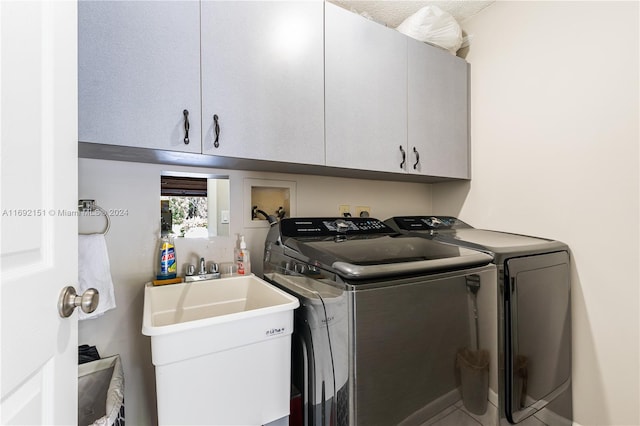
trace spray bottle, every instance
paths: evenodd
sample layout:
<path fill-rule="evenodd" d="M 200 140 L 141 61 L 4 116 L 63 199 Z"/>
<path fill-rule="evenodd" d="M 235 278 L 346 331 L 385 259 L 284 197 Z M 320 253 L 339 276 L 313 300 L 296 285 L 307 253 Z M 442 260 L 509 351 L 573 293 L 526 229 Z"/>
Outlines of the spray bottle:
<path fill-rule="evenodd" d="M 240 275 L 248 275 L 251 273 L 250 258 L 250 254 L 245 241 L 244 236 L 240 235 L 241 240 L 238 248 L 235 249 L 235 258 L 237 266 L 237 273 Z"/>

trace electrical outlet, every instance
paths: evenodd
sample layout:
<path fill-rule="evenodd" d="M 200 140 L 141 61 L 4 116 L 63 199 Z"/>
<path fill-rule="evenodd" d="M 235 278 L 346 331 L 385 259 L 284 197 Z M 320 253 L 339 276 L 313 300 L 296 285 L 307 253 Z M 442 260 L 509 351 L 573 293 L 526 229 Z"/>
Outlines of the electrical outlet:
<path fill-rule="evenodd" d="M 342 217 L 350 216 L 351 214 L 351 212 L 350 205 L 339 205 L 338 211 L 339 216 Z"/>
<path fill-rule="evenodd" d="M 356 206 L 355 210 L 358 217 L 370 217 L 371 209 L 369 206 Z"/>

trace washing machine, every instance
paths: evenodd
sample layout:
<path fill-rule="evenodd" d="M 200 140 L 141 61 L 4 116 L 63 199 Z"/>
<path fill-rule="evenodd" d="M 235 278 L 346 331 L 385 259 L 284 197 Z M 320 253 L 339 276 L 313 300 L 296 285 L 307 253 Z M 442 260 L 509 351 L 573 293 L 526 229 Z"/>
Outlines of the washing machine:
<path fill-rule="evenodd" d="M 480 419 L 490 408 L 491 393 L 497 394 L 497 276 L 492 254 L 447 243 L 398 233 L 381 221 L 373 218 L 288 218 L 272 225 L 265 242 L 264 279 L 299 298 L 301 306 L 294 311 L 294 329 L 292 339 L 292 385 L 302 393 L 304 425 L 323 426 L 419 425 L 434 421 L 449 412 L 464 410 L 466 405 Z M 470 366 L 477 354 L 481 364 Z M 495 419 L 481 424 L 496 425 Z"/>
<path fill-rule="evenodd" d="M 570 256 L 567 245 L 558 241 L 542 238 L 489 230 L 476 229 L 457 218 L 448 216 L 405 216 L 390 218 L 384 222 L 395 230 L 406 235 L 421 236 L 430 241 L 447 243 L 482 251 L 493 256 L 493 263 L 497 266 L 499 319 L 499 350 L 502 361 L 499 367 L 500 424 L 517 424 L 532 416 L 548 425 L 572 425 L 571 346 Z"/>

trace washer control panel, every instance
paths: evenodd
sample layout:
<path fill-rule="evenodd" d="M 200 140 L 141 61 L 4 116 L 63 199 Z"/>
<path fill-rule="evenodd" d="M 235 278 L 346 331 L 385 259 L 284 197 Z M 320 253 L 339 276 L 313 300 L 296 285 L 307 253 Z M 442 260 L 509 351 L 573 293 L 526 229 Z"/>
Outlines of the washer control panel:
<path fill-rule="evenodd" d="M 464 228 L 471 228 L 469 225 L 454 217 L 448 216 L 405 216 L 401 217 L 395 217 L 389 220 L 397 227 L 402 230 L 410 231 L 455 229 Z"/>
<path fill-rule="evenodd" d="M 370 218 L 288 218 L 280 221 L 281 234 L 288 237 L 317 236 L 350 235 L 375 234 L 394 234 L 394 230 L 378 219 Z"/>

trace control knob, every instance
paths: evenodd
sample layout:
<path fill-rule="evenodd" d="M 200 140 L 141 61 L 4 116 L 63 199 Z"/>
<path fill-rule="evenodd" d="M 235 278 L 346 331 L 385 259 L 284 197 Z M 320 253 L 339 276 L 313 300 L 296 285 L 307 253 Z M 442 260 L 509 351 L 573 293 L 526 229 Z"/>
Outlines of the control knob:
<path fill-rule="evenodd" d="M 337 219 L 335 222 L 335 226 L 338 233 L 345 233 L 349 228 L 349 224 L 345 221 L 341 219 Z"/>

